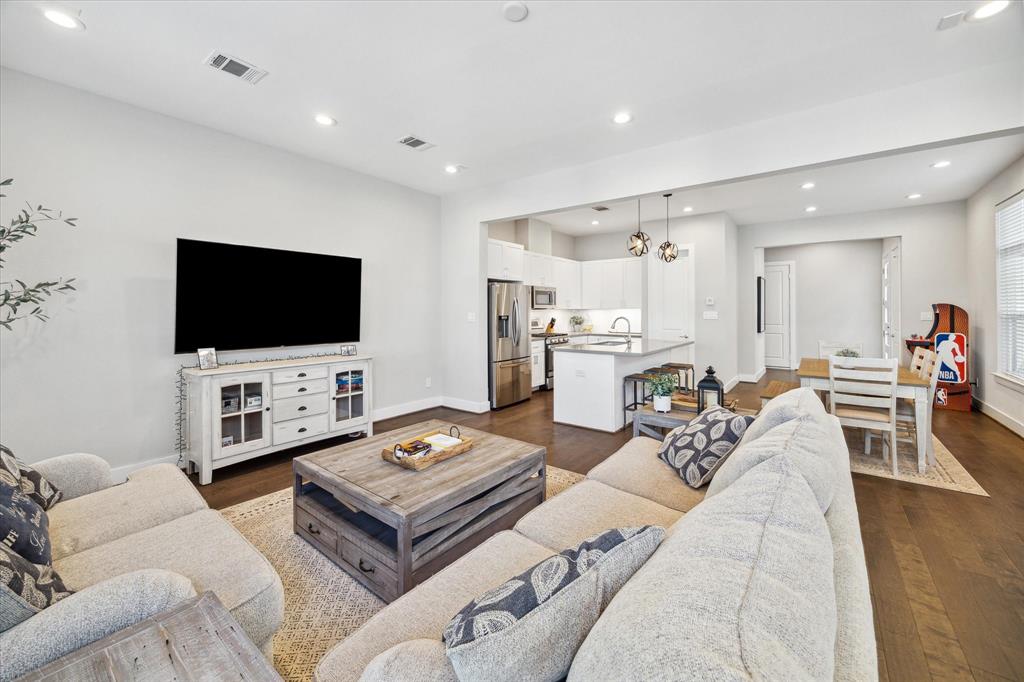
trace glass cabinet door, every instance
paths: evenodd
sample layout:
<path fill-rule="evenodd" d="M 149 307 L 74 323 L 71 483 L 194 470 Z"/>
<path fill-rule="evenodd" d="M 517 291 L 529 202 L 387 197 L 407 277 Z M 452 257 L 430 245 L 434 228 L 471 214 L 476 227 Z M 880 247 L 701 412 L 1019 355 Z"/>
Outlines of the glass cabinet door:
<path fill-rule="evenodd" d="M 218 380 L 214 386 L 214 404 L 215 422 L 218 426 L 214 444 L 214 458 L 227 457 L 269 445 L 268 409 L 267 398 L 270 378 L 266 375 L 251 375 L 242 377 L 228 377 Z"/>
<path fill-rule="evenodd" d="M 333 406 L 331 418 L 331 424 L 332 430 L 353 426 L 367 421 L 367 416 L 364 409 L 364 398 L 366 386 L 366 363 L 353 363 L 333 366 L 331 372 L 332 381 L 331 385 Z"/>

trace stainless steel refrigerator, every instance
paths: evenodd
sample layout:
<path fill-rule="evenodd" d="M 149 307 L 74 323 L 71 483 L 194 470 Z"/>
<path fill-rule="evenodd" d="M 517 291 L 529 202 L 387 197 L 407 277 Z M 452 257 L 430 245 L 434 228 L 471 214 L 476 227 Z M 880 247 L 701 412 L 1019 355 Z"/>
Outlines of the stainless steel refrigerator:
<path fill-rule="evenodd" d="M 492 282 L 488 284 L 489 303 L 488 307 L 489 327 L 489 383 L 491 408 L 498 408 L 531 398 L 531 354 L 528 315 L 530 306 L 529 287 L 516 283 Z"/>

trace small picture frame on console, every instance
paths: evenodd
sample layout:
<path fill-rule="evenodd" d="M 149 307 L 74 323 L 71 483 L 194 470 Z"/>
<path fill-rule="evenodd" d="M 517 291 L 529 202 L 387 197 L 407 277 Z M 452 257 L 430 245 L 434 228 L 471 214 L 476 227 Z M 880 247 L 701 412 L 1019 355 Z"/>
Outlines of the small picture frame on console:
<path fill-rule="evenodd" d="M 201 348 L 197 350 L 200 369 L 204 370 L 217 368 L 218 366 L 217 357 L 215 348 Z"/>

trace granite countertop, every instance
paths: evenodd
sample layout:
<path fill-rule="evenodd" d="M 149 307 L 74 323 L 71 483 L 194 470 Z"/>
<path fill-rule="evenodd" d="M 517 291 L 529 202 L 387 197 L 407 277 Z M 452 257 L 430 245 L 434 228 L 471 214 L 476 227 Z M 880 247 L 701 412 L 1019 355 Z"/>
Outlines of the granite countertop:
<path fill-rule="evenodd" d="M 693 340 L 689 339 L 667 340 L 650 339 L 646 340 L 635 338 L 629 346 L 624 343 L 617 345 L 581 344 L 570 343 L 553 347 L 555 352 L 571 352 L 586 353 L 633 357 L 645 356 L 664 351 L 693 344 Z"/>

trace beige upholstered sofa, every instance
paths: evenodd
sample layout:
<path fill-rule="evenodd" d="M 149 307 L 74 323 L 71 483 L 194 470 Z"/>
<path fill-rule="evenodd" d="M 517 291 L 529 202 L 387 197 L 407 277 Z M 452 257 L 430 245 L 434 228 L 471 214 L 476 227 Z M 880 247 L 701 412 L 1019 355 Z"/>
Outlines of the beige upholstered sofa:
<path fill-rule="evenodd" d="M 640 569 L 611 602 L 592 632 L 596 632 L 607 617 L 620 618 L 611 629 L 615 640 L 629 643 L 609 653 L 619 670 L 601 674 L 608 679 L 780 679 L 770 670 L 751 671 L 747 661 L 733 667 L 708 668 L 707 657 L 678 643 L 675 633 L 705 630 L 703 616 L 675 612 L 670 592 L 678 595 L 677 583 L 693 577 L 673 574 L 672 563 L 681 553 L 673 534 L 682 518 L 719 492 L 715 488 L 740 449 L 720 469 L 708 492 L 691 490 L 657 455 L 659 441 L 636 437 L 590 472 L 585 480 L 558 494 L 522 518 L 513 530 L 499 533 L 378 613 L 323 657 L 316 671 L 317 682 L 355 681 L 367 671 L 367 679 L 381 679 L 381 654 L 397 644 L 416 640 L 418 680 L 456 680 L 440 640 L 445 625 L 466 603 L 549 556 L 609 528 L 656 524 L 668 528 L 668 537 L 648 561 L 653 570 Z M 813 506 L 826 546 L 820 566 L 783 566 L 800 581 L 805 570 L 825 577 L 829 604 L 811 604 L 809 622 L 827 613 L 825 652 L 834 648 L 834 658 L 825 665 L 835 680 L 877 680 L 877 664 L 870 595 L 847 449 L 838 422 L 826 412 L 810 389 L 798 389 L 771 401 L 747 430 L 740 447 L 756 460 L 758 442 L 771 441 L 765 434 L 800 416 L 817 424 L 816 439 L 804 444 L 803 461 L 816 458 L 827 464 L 830 500 L 822 524 L 819 507 Z M 771 632 L 775 600 L 770 589 L 767 616 L 757 625 Z M 621 628 L 621 613 L 628 612 L 628 627 Z M 731 594 L 729 604 L 744 597 Z M 713 575 L 707 576 L 708 586 L 716 583 Z M 775 648 L 782 650 L 793 643 L 788 641 Z M 646 658 L 630 669 L 633 659 Z M 665 627 L 646 626 L 649 620 Z M 620 600 L 634 600 L 623 608 Z M 594 646 L 586 654 L 593 659 Z M 793 634 L 780 632 L 780 639 Z"/>
<path fill-rule="evenodd" d="M 48 511 L 54 570 L 75 593 L 0 634 L 0 679 L 12 679 L 91 642 L 162 611 L 203 591 L 213 591 L 267 656 L 272 656 L 272 639 L 283 620 L 284 593 L 280 579 L 268 561 L 216 511 L 211 509 L 179 469 L 167 463 L 135 471 L 124 484 L 113 485 L 110 468 L 102 458 L 86 454 L 71 454 L 33 463 L 33 467 L 64 492 L 63 500 Z"/>

